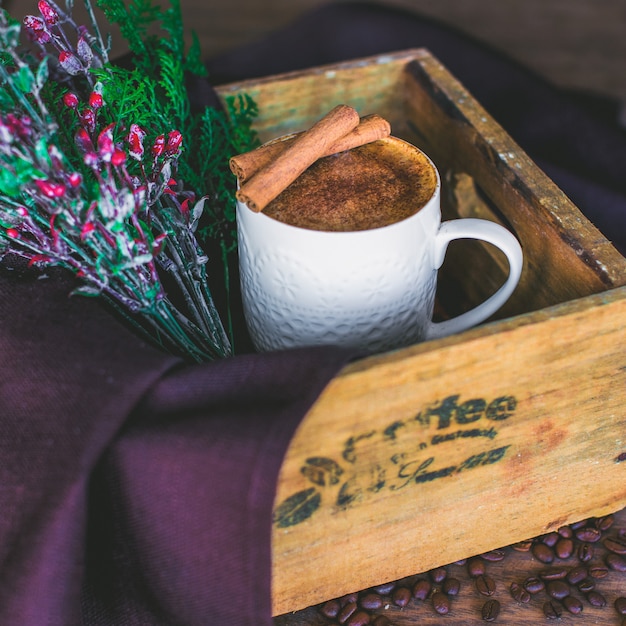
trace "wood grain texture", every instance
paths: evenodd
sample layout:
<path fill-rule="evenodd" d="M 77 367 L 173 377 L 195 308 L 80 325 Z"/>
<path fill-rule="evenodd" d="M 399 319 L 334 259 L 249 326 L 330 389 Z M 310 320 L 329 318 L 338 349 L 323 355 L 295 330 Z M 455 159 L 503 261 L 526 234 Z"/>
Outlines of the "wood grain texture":
<path fill-rule="evenodd" d="M 361 114 L 378 113 L 390 120 L 393 133 L 413 141 L 433 156 L 453 197 L 446 208 L 453 214 L 472 212 L 507 223 L 520 239 L 526 258 L 522 280 L 502 319 L 459 335 L 357 362 L 333 380 L 303 421 L 290 446 L 279 479 L 273 538 L 273 598 L 275 614 L 293 611 L 328 598 L 421 571 L 551 530 L 569 521 L 616 510 L 626 505 L 626 464 L 616 461 L 625 450 L 626 415 L 622 408 L 626 383 L 626 357 L 623 352 L 626 318 L 626 261 L 532 162 L 457 81 L 426 50 L 415 50 L 227 86 L 220 90 L 223 97 L 245 91 L 254 97 L 262 111 L 257 126 L 263 140 L 306 127 L 340 102 L 354 106 Z M 470 304 L 481 297 L 481 280 L 455 281 Z M 489 250 L 484 249 L 478 267 L 503 269 Z M 462 266 L 471 267 L 479 255 L 465 251 Z M 485 518 L 499 520 L 485 534 Z M 419 548 L 413 542 L 416 527 L 421 529 Z"/>

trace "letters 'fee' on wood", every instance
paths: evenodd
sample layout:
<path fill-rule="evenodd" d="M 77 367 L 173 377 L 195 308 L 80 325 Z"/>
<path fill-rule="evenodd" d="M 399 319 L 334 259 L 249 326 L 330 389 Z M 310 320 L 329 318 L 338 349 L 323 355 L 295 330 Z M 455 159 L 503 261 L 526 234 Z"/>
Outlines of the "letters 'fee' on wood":
<path fill-rule="evenodd" d="M 305 418 L 290 445 L 279 479 L 273 526 L 273 607 L 276 615 L 544 533 L 572 521 L 622 509 L 626 503 L 626 261 L 442 65 L 425 50 L 419 49 L 220 87 L 222 98 L 246 92 L 256 100 L 261 112 L 255 126 L 263 140 L 309 127 L 338 103 L 350 104 L 362 115 L 377 113 L 390 120 L 393 133 L 418 145 L 432 156 L 443 177 L 446 217 L 478 216 L 505 224 L 518 236 L 526 256 L 521 284 L 498 318 L 468 332 L 351 363 L 332 381 Z M 504 262 L 487 245 L 475 245 L 460 262 L 443 264 L 438 297 L 445 310 L 474 305 L 496 286 L 483 277 Z"/>

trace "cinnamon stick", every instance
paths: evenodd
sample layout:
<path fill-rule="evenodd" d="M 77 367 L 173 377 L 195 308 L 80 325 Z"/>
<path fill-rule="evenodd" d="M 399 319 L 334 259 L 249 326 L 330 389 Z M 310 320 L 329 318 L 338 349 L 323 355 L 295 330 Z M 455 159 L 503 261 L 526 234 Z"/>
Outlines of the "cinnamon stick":
<path fill-rule="evenodd" d="M 241 186 L 236 195 L 238 200 L 256 212 L 262 211 L 265 207 L 313 163 L 329 150 L 332 144 L 359 125 L 359 116 L 356 110 L 346 105 L 338 105 L 308 130 L 295 138 L 279 156 Z"/>
<path fill-rule="evenodd" d="M 273 161 L 299 136 L 295 135 L 286 139 L 266 144 L 254 150 L 230 158 L 230 168 L 241 184 L 252 177 L 261 169 Z M 391 130 L 389 122 L 377 114 L 362 117 L 358 126 L 332 144 L 323 156 L 328 156 L 372 142 L 390 135 Z"/>

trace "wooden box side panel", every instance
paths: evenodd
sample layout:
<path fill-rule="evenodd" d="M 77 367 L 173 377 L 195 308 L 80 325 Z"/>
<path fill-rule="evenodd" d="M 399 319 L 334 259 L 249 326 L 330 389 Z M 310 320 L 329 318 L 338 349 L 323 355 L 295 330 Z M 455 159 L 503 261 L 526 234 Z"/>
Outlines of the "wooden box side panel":
<path fill-rule="evenodd" d="M 219 87 L 218 92 L 222 98 L 246 92 L 255 99 L 262 114 L 254 125 L 262 141 L 309 127 L 336 104 L 343 103 L 353 106 L 362 114 L 379 113 L 391 121 L 393 133 L 420 145 L 436 161 L 444 180 L 444 193 L 454 192 L 456 174 L 468 176 L 478 189 L 473 201 L 453 208 L 460 212 L 449 217 L 480 217 L 500 222 L 515 231 L 524 249 L 525 263 L 519 287 L 498 315 L 500 319 L 626 284 L 626 260 L 580 212 L 553 182 L 543 174 L 519 147 L 441 64 L 427 50 L 417 49 Z M 467 306 L 475 305 L 493 292 L 506 273 L 506 263 L 492 247 L 485 246 L 478 252 L 469 251 L 473 265 L 490 271 L 476 271 L 471 276 L 454 274 L 468 264 L 450 262 L 444 269 L 441 282 L 462 285 Z M 488 197 L 489 205 L 479 200 L 481 191 Z M 454 245 L 449 255 L 454 258 Z"/>
<path fill-rule="evenodd" d="M 623 346 L 626 324 L 626 288 L 621 288 L 525 316 L 522 324 L 504 320 L 459 336 L 358 362 L 334 379 L 304 420 L 289 449 L 280 475 L 273 533 L 273 602 L 276 615 L 298 609 L 339 595 L 406 576 L 547 532 L 573 521 L 618 510 L 626 504 L 626 357 Z"/>
<path fill-rule="evenodd" d="M 255 122 L 254 127 L 263 142 L 285 134 L 309 128 L 337 104 L 346 104 L 354 107 L 362 115 L 377 113 L 390 121 L 393 126 L 400 123 L 403 113 L 402 97 L 406 64 L 415 56 L 413 51 L 380 56 L 370 59 L 351 61 L 335 65 L 290 73 L 264 79 L 247 81 L 219 87 L 217 91 L 222 98 L 241 93 L 249 94 L 258 104 L 261 115 Z"/>
<path fill-rule="evenodd" d="M 526 257 L 522 281 L 508 307 L 509 311 L 529 311 L 626 284 L 626 261 L 605 237 L 588 221 L 565 195 L 529 158 L 525 153 L 450 73 L 432 55 L 417 57 L 406 65 L 406 113 L 409 126 L 443 172 L 466 172 L 490 200 L 494 209 L 491 215 L 486 215 L 485 204 L 475 203 L 478 212 L 469 212 L 462 216 L 485 217 L 503 222 L 516 233 L 522 244 Z"/>

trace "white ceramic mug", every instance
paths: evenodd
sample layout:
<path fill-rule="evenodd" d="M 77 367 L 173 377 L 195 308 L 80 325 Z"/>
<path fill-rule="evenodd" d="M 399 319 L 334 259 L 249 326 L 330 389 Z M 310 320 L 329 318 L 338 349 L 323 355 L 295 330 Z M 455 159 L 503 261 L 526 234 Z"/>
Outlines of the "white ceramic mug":
<path fill-rule="evenodd" d="M 522 251 L 517 239 L 506 229 L 490 221 L 467 218 L 441 222 L 440 201 L 440 178 L 434 164 L 428 159 L 436 173 L 437 182 L 433 195 L 424 206 L 410 217 L 384 227 L 348 232 L 310 230 L 286 224 L 261 213 L 252 212 L 245 204 L 237 203 L 239 261 L 244 315 L 254 345 L 260 351 L 316 345 L 339 345 L 353 347 L 368 353 L 380 352 L 463 331 L 487 319 L 508 299 L 518 283 L 522 267 Z M 459 316 L 437 323 L 432 321 L 438 269 L 442 264 L 449 241 L 462 238 L 478 239 L 491 243 L 503 251 L 509 262 L 509 274 L 503 286 L 486 301 Z M 413 145 L 417 158 L 428 158 Z M 401 141 L 395 137 L 384 141 Z"/>

